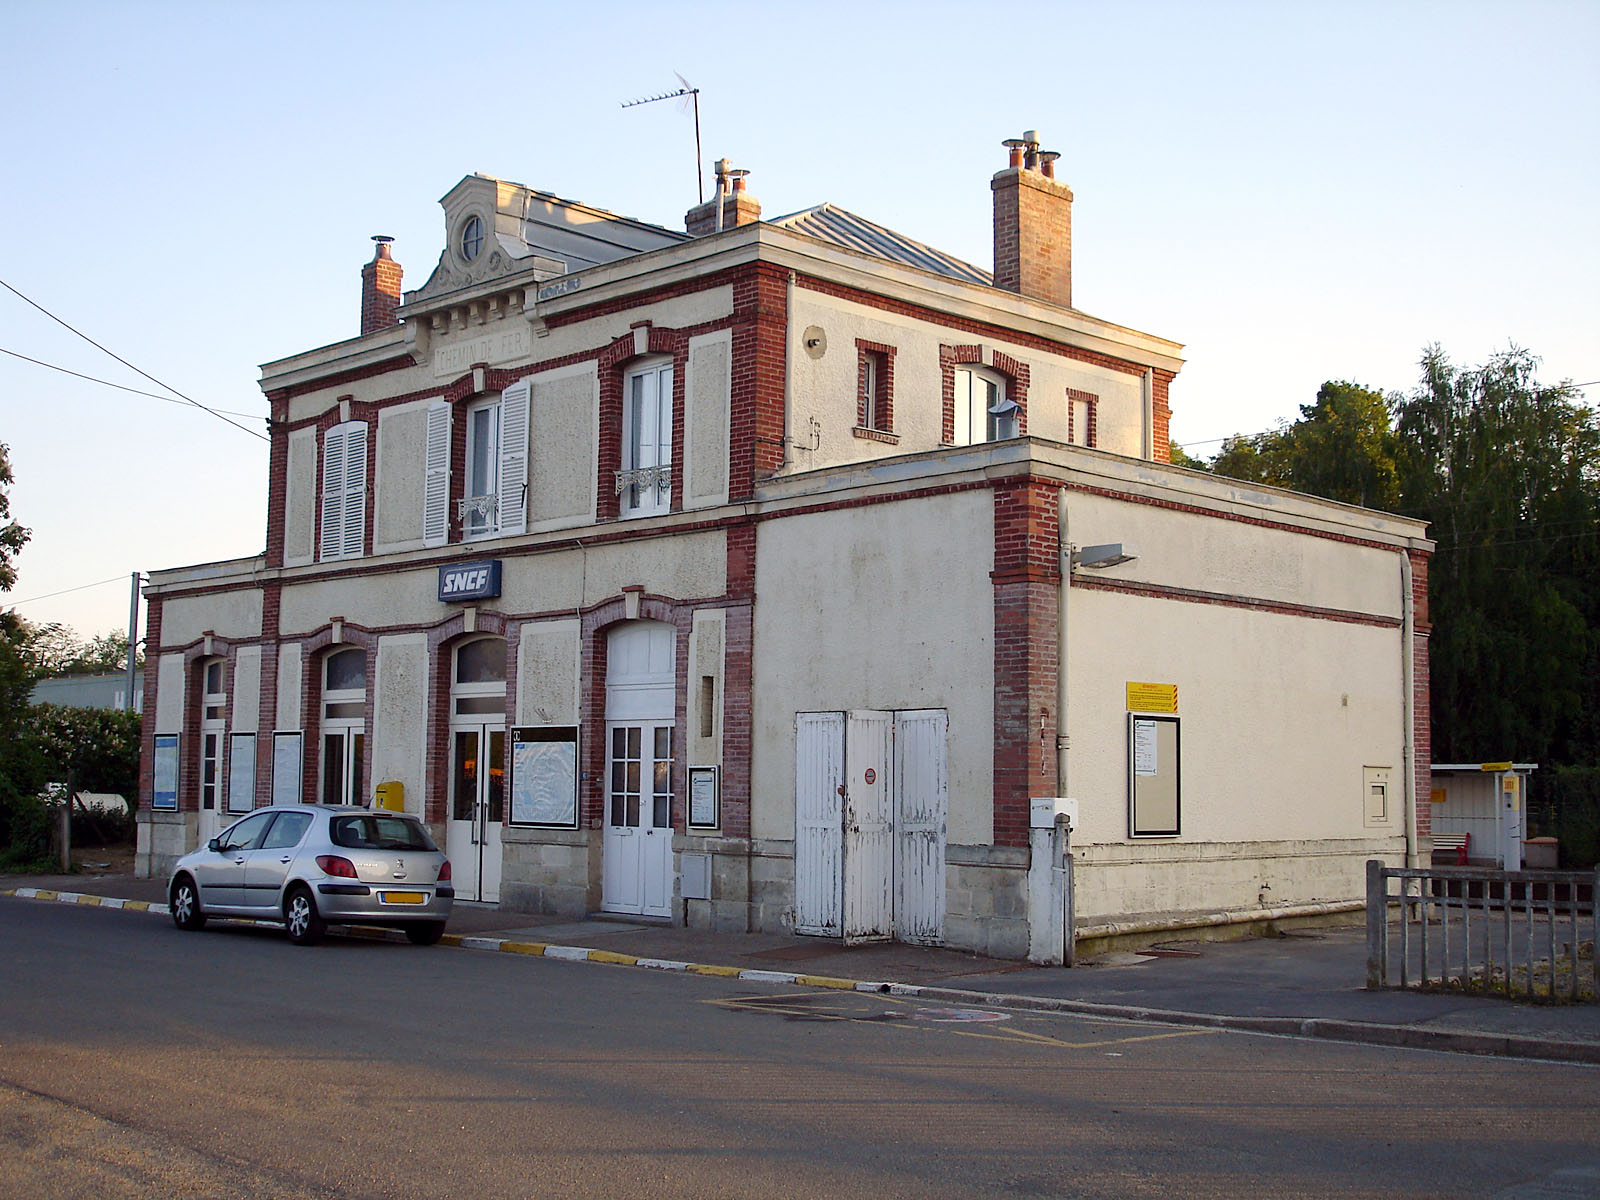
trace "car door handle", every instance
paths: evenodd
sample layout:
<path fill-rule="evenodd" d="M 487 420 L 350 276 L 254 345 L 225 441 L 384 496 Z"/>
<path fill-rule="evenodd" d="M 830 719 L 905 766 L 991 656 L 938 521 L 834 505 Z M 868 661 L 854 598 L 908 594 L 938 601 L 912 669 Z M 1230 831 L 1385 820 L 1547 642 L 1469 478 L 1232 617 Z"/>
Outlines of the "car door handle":
<path fill-rule="evenodd" d="M 234 865 L 244 865 L 246 859 L 242 856 L 233 859 Z"/>
<path fill-rule="evenodd" d="M 292 860 L 292 856 L 287 855 L 280 858 L 280 864 L 289 864 Z"/>

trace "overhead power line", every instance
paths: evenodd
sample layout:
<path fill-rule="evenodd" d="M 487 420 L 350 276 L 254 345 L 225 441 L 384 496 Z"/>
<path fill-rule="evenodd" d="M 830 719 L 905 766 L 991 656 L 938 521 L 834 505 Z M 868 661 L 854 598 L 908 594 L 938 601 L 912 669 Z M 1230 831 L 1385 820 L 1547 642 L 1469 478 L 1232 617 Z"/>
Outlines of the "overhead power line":
<path fill-rule="evenodd" d="M 43 595 L 32 597 L 28 599 L 10 602 L 11 606 L 15 607 L 57 597 L 63 595 L 106 585 L 115 582 L 126 582 L 130 576 L 126 572 L 112 578 L 69 588 Z"/>
<path fill-rule="evenodd" d="M 125 366 L 193 406 L 214 416 L 240 431 L 264 441 L 271 441 L 266 435 L 242 425 L 219 412 L 193 399 L 182 392 L 131 363 L 34 301 L 1 278 L 0 285 L 49 318 Z"/>
<path fill-rule="evenodd" d="M 1 347 L 0 353 L 49 369 L 87 381 L 133 394 L 156 399 L 173 404 L 185 404 L 185 400 L 175 397 L 136 389 L 75 371 Z M 233 410 L 225 410 L 217 409 L 216 412 L 236 416 L 251 418 L 259 415 Z"/>

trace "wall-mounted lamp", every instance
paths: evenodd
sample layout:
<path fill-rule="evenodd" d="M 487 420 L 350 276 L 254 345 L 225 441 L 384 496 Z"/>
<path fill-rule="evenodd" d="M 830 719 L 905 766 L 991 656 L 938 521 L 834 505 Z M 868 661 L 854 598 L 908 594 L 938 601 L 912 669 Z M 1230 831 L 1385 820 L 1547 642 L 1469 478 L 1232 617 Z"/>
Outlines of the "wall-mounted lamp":
<path fill-rule="evenodd" d="M 1122 543 L 1111 543 L 1071 549 L 1070 564 L 1071 568 L 1102 569 L 1119 565 L 1136 560 L 1136 555 L 1125 553 Z"/>

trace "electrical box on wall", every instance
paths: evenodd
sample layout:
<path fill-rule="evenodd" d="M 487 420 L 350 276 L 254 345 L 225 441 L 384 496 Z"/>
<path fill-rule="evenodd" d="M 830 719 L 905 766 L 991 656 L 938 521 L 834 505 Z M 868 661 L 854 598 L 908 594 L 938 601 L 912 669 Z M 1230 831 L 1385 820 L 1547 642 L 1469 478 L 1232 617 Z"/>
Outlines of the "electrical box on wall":
<path fill-rule="evenodd" d="M 1030 799 L 1030 828 L 1049 829 L 1054 827 L 1058 815 L 1066 817 L 1070 828 L 1077 828 L 1079 820 L 1078 799 L 1063 797 L 1035 797 Z"/>

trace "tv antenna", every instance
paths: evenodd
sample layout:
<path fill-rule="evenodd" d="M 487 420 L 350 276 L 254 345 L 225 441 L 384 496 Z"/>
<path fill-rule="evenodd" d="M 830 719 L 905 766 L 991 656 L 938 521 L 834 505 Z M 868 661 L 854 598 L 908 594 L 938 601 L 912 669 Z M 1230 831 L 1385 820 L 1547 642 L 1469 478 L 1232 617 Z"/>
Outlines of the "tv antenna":
<path fill-rule="evenodd" d="M 681 74 L 673 72 L 682 86 L 677 90 L 620 103 L 622 108 L 630 108 L 669 99 L 681 99 L 680 112 L 689 111 L 692 105 L 695 126 L 697 190 L 700 203 L 704 204 L 703 173 L 701 167 L 701 143 L 698 98 L 701 89 L 692 86 Z"/>

